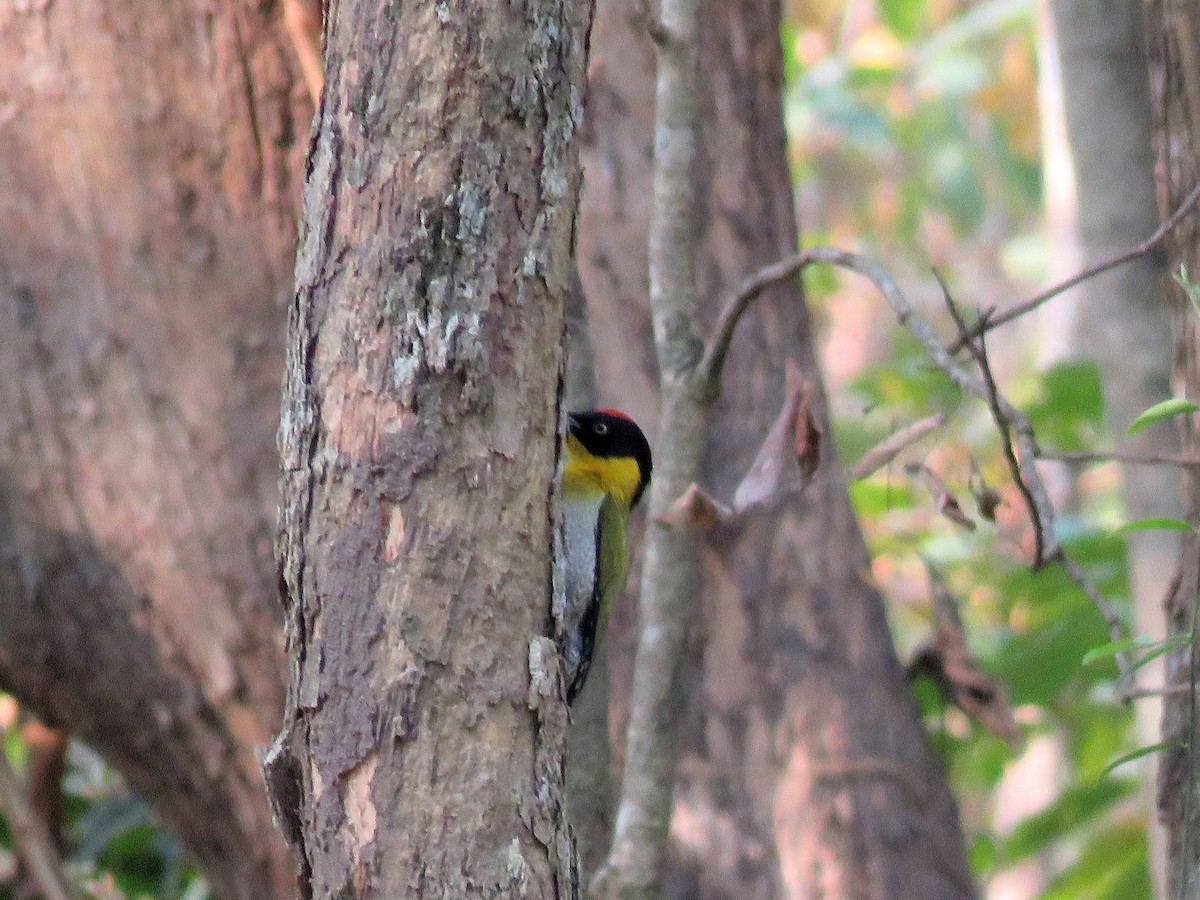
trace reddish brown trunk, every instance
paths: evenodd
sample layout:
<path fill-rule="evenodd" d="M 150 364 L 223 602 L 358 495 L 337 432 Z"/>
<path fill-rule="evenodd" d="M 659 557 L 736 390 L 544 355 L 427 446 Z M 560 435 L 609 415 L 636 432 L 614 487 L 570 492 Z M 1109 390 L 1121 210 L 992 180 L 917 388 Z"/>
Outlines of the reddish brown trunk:
<path fill-rule="evenodd" d="M 666 891 L 673 897 L 958 898 L 974 896 L 955 807 L 938 760 L 931 753 L 887 629 L 880 596 L 869 580 L 869 564 L 832 444 L 827 442 L 818 479 L 801 501 L 751 515 L 711 535 L 704 552 L 688 680 L 692 701 L 686 720 L 672 828 L 676 857 Z M 649 216 L 648 166 L 652 116 L 653 52 L 637 2 L 601 6 L 594 34 L 579 259 L 588 294 L 601 397 L 622 406 L 644 421 L 653 421 L 655 372 L 646 323 L 645 233 Z M 777 3 L 710 2 L 701 20 L 706 121 L 702 152 L 704 219 L 709 223 L 699 273 L 708 317 L 743 276 L 795 249 L 796 235 L 780 110 L 781 65 Z M 793 359 L 811 381 L 821 382 L 808 317 L 796 286 L 777 288 L 743 324 L 732 350 L 705 454 L 705 485 L 728 499 L 783 401 L 783 361 Z M 614 696 L 621 697 L 629 678 L 627 663 L 617 665 Z M 613 646 L 629 646 L 618 621 Z"/>
<path fill-rule="evenodd" d="M 294 865 L 273 829 L 254 754 L 277 726 L 283 696 L 278 605 L 269 556 L 270 516 L 274 504 L 280 305 L 290 279 L 299 134 L 308 118 L 275 11 L 256 5 L 68 0 L 51 4 L 7 4 L 0 14 L 0 364 L 0 684 L 48 721 L 64 725 L 102 752 L 152 804 L 205 869 L 216 895 L 226 898 L 281 898 L 294 892 Z"/>

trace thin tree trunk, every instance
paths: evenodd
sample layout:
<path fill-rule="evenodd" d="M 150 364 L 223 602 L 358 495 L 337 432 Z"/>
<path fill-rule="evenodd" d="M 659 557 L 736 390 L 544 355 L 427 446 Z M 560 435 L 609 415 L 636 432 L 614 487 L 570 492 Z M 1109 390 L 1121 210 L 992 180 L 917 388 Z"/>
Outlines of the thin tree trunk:
<path fill-rule="evenodd" d="M 831 442 L 826 442 L 819 478 L 802 501 L 748 516 L 710 536 L 700 553 L 700 594 L 691 599 L 692 624 L 683 676 L 690 698 L 680 739 L 672 830 L 672 858 L 663 879 L 670 897 L 960 898 L 974 895 L 955 808 L 939 762 L 929 751 L 903 672 L 896 661 L 878 592 L 863 576 L 870 567 Z M 588 295 L 602 399 L 653 422 L 655 363 L 645 335 L 646 250 L 653 48 L 638 1 L 602 5 L 595 26 L 579 260 Z M 697 201 L 704 226 L 697 265 L 703 319 L 712 319 L 725 292 L 747 274 L 794 249 L 796 236 L 781 116 L 778 5 L 754 0 L 708 0 L 701 11 L 702 111 Z M 796 286 L 780 286 L 759 306 L 738 333 L 705 441 L 703 484 L 728 499 L 783 401 L 783 362 L 790 358 L 819 386 L 820 379 L 808 317 Z M 616 656 L 614 698 L 629 680 L 628 662 Z M 611 637 L 622 643 L 628 609 L 621 608 Z"/>
<path fill-rule="evenodd" d="M 1154 0 L 1146 6 L 1150 53 L 1151 93 L 1154 105 L 1160 215 L 1176 207 L 1200 180 L 1200 4 L 1193 0 Z M 1165 698 L 1162 737 L 1169 745 L 1159 760 L 1159 803 L 1168 838 L 1173 900 L 1200 899 L 1200 730 L 1194 686 L 1190 693 L 1170 694 Z M 1195 628 L 1197 597 L 1200 586 L 1200 542 L 1194 533 L 1184 534 L 1178 573 L 1166 603 L 1169 630 L 1174 634 L 1192 633 L 1192 646 L 1186 651 L 1169 654 L 1165 661 L 1165 685 L 1195 685 L 1200 658 L 1200 629 Z M 1200 322 L 1180 289 L 1175 291 L 1174 313 L 1175 335 L 1174 394 L 1200 402 Z M 1169 240 L 1171 272 L 1185 264 L 1193 281 L 1200 272 L 1200 230 L 1193 215 L 1173 231 Z M 1190 469 L 1183 472 L 1183 499 L 1188 521 L 1200 526 L 1200 478 Z M 1200 450 L 1200 423 L 1196 416 L 1180 417 L 1184 455 Z"/>
<path fill-rule="evenodd" d="M 1075 172 L 1079 230 L 1086 265 L 1092 265 L 1139 244 L 1158 227 L 1151 138 L 1153 121 L 1145 45 L 1144 11 L 1140 5 L 1118 0 L 1054 0 L 1052 6 L 1062 64 L 1067 123 Z M 1143 256 L 1088 282 L 1079 289 L 1073 343 L 1075 351 L 1098 362 L 1103 378 L 1107 414 L 1115 435 L 1122 435 L 1141 412 L 1170 395 L 1171 297 L 1162 256 Z M 1136 632 L 1159 640 L 1166 634 L 1163 606 L 1179 549 L 1178 533 L 1152 530 L 1127 537 Z M 1129 518 L 1176 517 L 1181 514 L 1180 473 L 1168 467 L 1126 466 L 1122 475 Z M 1171 425 L 1158 425 L 1120 442 L 1134 452 L 1149 455 L 1178 453 L 1178 437 Z M 1159 742 L 1161 703 L 1144 699 L 1138 709 L 1138 735 L 1143 746 Z M 1161 828 L 1153 816 L 1150 836 L 1152 867 L 1160 892 L 1166 888 L 1165 851 Z M 1147 688 L 1161 684 L 1163 667 L 1156 664 L 1139 672 Z M 1154 767 L 1147 764 L 1148 796 L 1153 796 Z"/>
<path fill-rule="evenodd" d="M 0 684 L 46 721 L 68 728 L 102 753 L 154 807 L 204 869 L 217 897 L 273 898 L 293 895 L 295 865 L 273 827 L 255 756 L 277 727 L 283 704 L 282 631 L 270 558 L 281 311 L 291 268 L 300 153 L 296 143 L 309 115 L 275 8 L 252 3 L 66 0 L 0 5 L 0 352 Z"/>
<path fill-rule="evenodd" d="M 334 3 L 329 10 L 323 104 L 312 148 L 289 334 L 280 443 L 284 468 L 279 554 L 287 598 L 291 686 L 285 728 L 268 761 L 268 779 L 279 811 L 302 858 L 304 897 L 574 897 L 576 875 L 563 812 L 562 749 L 566 719 L 551 632 L 552 486 L 554 482 L 564 298 L 568 290 L 579 172 L 572 134 L 580 117 L 590 4 L 560 0 L 521 3 L 381 7 L 367 2 Z"/>

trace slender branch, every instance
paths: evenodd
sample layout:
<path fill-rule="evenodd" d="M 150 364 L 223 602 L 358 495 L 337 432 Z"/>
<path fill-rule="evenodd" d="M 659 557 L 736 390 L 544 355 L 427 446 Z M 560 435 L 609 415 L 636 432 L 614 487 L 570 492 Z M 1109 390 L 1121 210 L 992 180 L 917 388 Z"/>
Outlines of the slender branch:
<path fill-rule="evenodd" d="M 946 418 L 944 414 L 938 414 L 917 422 L 897 431 L 865 453 L 849 472 L 849 480 L 854 481 L 865 479 L 889 463 L 900 453 L 909 446 L 925 437 L 945 424 Z"/>
<path fill-rule="evenodd" d="M 1048 559 L 1059 563 L 1069 577 L 1085 594 L 1104 618 L 1108 627 L 1110 640 L 1114 641 L 1121 640 L 1125 635 L 1125 628 L 1116 609 L 1102 594 L 1082 568 L 1060 545 Z M 1121 696 L 1128 697 L 1134 690 L 1134 678 L 1128 653 L 1121 651 L 1115 657 L 1120 679 Z"/>
<path fill-rule="evenodd" d="M 649 900 L 660 896 L 669 838 L 680 714 L 684 706 L 678 672 L 683 655 L 685 625 L 694 600 L 698 553 L 694 530 L 671 528 L 659 521 L 670 505 L 698 479 L 706 410 L 692 391 L 699 301 L 695 269 L 701 230 L 698 214 L 696 160 L 700 129 L 700 88 L 698 59 L 700 0 L 662 0 L 658 21 L 669 40 L 655 40 L 657 66 L 652 207 L 648 252 L 651 312 L 662 398 L 639 603 L 640 623 L 631 694 L 622 787 L 609 859 L 593 880 L 588 896 L 599 899 Z"/>
<path fill-rule="evenodd" d="M 27 801 L 19 778 L 8 761 L 7 756 L 0 749 L 0 809 L 4 814 L 15 843 L 18 856 L 27 867 L 31 876 L 46 900 L 75 900 L 82 895 L 65 872 L 60 857 L 45 823 L 40 820 Z"/>
<path fill-rule="evenodd" d="M 1013 448 L 1010 423 L 1000 406 L 998 389 L 987 354 L 984 336 L 981 332 L 977 342 L 968 339 L 966 346 L 979 368 L 987 394 L 986 400 L 1001 441 L 1001 447 L 1012 478 L 1026 503 L 1035 539 L 1034 560 L 1032 566 L 1036 571 L 1045 564 L 1045 536 L 1046 526 L 1039 513 L 1038 507 Z M 938 270 L 934 268 L 933 273 L 940 287 L 944 300 L 961 336 L 967 333 L 968 327 L 950 293 L 948 287 Z M 980 322 L 986 322 L 986 314 L 980 314 Z"/>
<path fill-rule="evenodd" d="M 926 322 L 918 315 L 893 278 L 880 264 L 856 253 L 823 247 L 797 253 L 761 270 L 745 281 L 739 289 L 726 300 L 712 338 L 706 347 L 696 371 L 695 388 L 702 395 L 718 382 L 721 367 L 736 325 L 755 298 L 771 285 L 794 275 L 808 265 L 822 263 L 856 272 L 873 282 L 893 311 L 901 325 L 911 332 L 938 368 L 963 391 L 987 402 L 990 396 L 986 384 L 959 363 Z M 1041 521 L 1047 525 L 1045 556 L 1053 556 L 1058 546 L 1049 523 L 1054 521 L 1054 511 L 1044 484 L 1036 472 L 1037 447 L 1029 419 L 1000 395 L 995 401 L 1014 432 L 1014 449 L 1023 471 L 1034 474 L 1028 478 L 1028 486 Z"/>
<path fill-rule="evenodd" d="M 767 266 L 745 279 L 737 290 L 727 298 L 713 333 L 697 370 L 697 388 L 706 396 L 715 395 L 724 359 L 737 324 L 752 302 L 768 288 L 797 274 L 810 264 L 822 262 L 853 269 L 842 261 L 842 257 L 854 255 L 827 248 L 812 248 L 792 255 Z M 1021 316 L 1077 285 L 1148 253 L 1166 238 L 1200 200 L 1200 185 L 1197 185 L 1171 216 L 1142 244 L 1090 267 L 1000 314 L 989 308 L 969 330 L 950 345 L 950 353 L 956 353 L 962 349 L 968 341 Z"/>
<path fill-rule="evenodd" d="M 1190 693 L 1191 688 L 1190 684 L 1179 684 L 1153 688 L 1138 688 L 1125 695 L 1128 699 L 1137 699 L 1154 698 L 1183 695 Z"/>
<path fill-rule="evenodd" d="M 736 326 L 753 301 L 770 287 L 796 275 L 808 265 L 821 262 L 837 265 L 842 252 L 829 248 L 811 248 L 788 257 L 765 267 L 743 281 L 740 287 L 724 302 L 712 335 L 697 366 L 694 378 L 698 392 L 704 399 L 711 399 L 719 393 L 719 378 Z"/>
<path fill-rule="evenodd" d="M 1049 451 L 1039 447 L 1038 454 L 1039 459 L 1069 463 L 1080 463 L 1084 464 L 1114 462 L 1136 465 L 1156 465 L 1189 468 L 1200 467 L 1200 458 L 1165 454 L 1141 454 L 1121 451 L 1101 452 L 1083 452 Z"/>
<path fill-rule="evenodd" d="M 1104 598 L 1084 570 L 1064 551 L 1055 534 L 1056 514 L 1047 489 L 1036 465 L 1040 454 L 1030 420 L 992 387 L 966 369 L 917 313 L 888 271 L 882 265 L 858 254 L 831 248 L 810 248 L 764 268 L 743 282 L 742 286 L 726 300 L 714 332 L 699 362 L 692 386 L 697 396 L 704 397 L 717 388 L 723 361 L 736 326 L 754 299 L 770 286 L 817 262 L 853 271 L 869 279 L 891 307 L 900 324 L 916 338 L 936 366 L 960 389 L 986 402 L 994 415 L 998 412 L 1011 434 L 1011 446 L 1021 475 L 1017 483 L 1025 485 L 1031 505 L 1033 522 L 1041 524 L 1042 545 L 1039 560 L 1059 562 L 1068 576 L 1092 602 L 1105 621 L 1112 641 L 1124 637 L 1125 627 L 1113 605 Z M 1125 697 L 1133 690 L 1133 677 L 1127 654 L 1117 654 L 1116 660 Z"/>
<path fill-rule="evenodd" d="M 950 348 L 952 352 L 958 352 L 970 341 L 993 329 L 1019 318 L 1068 290 L 1103 273 L 1147 254 L 1168 236 L 1195 206 L 1200 197 L 1200 185 L 1197 185 L 1174 212 L 1146 241 L 1131 249 L 1092 266 L 1001 313 L 996 313 L 976 323 L 970 331 L 962 335 Z"/>

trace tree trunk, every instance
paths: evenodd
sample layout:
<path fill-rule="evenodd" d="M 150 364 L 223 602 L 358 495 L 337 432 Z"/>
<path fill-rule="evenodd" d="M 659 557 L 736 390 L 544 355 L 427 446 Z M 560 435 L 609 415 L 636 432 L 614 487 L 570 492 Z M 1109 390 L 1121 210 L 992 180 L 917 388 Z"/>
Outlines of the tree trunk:
<path fill-rule="evenodd" d="M 102 752 L 148 800 L 203 867 L 217 897 L 281 898 L 294 894 L 294 864 L 273 828 L 255 756 L 277 726 L 283 703 L 282 634 L 270 562 L 269 517 L 275 498 L 279 320 L 290 274 L 300 154 L 295 143 L 308 113 L 274 7 L 229 0 L 223 3 L 65 0 L 8 4 L 0 8 L 0 338 L 0 682 L 46 721 L 67 727 Z"/>
<path fill-rule="evenodd" d="M 1159 225 L 1153 172 L 1152 124 L 1143 8 L 1121 0 L 1054 0 L 1052 5 L 1062 65 L 1067 123 L 1075 174 L 1079 230 L 1086 265 L 1096 264 L 1143 242 Z M 1081 285 L 1074 325 L 1074 351 L 1098 362 L 1103 379 L 1107 415 L 1114 433 L 1121 436 L 1141 412 L 1170 395 L 1171 298 L 1162 254 L 1141 257 Z M 1180 543 L 1177 532 L 1149 531 L 1127 536 L 1136 632 L 1160 640 L 1166 635 L 1163 606 Z M 1167 467 L 1125 466 L 1122 476 L 1129 518 L 1177 517 L 1181 512 L 1179 471 Z M 1169 423 L 1142 430 L 1122 444 L 1135 453 L 1168 455 L 1178 452 L 1178 437 Z M 1146 746 L 1158 742 L 1162 704 L 1142 699 L 1137 712 L 1139 741 Z M 1161 828 L 1150 827 L 1151 865 L 1160 891 L 1166 887 Z M 1163 666 L 1155 664 L 1139 672 L 1147 688 L 1161 684 Z M 1146 766 L 1146 775 L 1153 784 L 1153 767 Z"/>
<path fill-rule="evenodd" d="M 1155 115 L 1155 144 L 1159 182 L 1160 213 L 1175 209 L 1200 181 L 1200 4 L 1193 0 L 1153 0 L 1147 7 L 1152 97 Z M 1159 760 L 1159 803 L 1167 833 L 1173 899 L 1194 900 L 1200 896 L 1200 738 L 1193 691 L 1165 696 L 1162 739 L 1170 744 Z M 1197 594 L 1200 589 L 1200 541 L 1194 532 L 1183 536 L 1178 574 L 1166 602 L 1169 630 L 1174 634 L 1194 633 L 1190 649 L 1166 656 L 1165 686 L 1194 684 L 1200 659 L 1200 629 L 1195 630 Z M 1200 402 L 1200 324 L 1181 290 L 1176 289 L 1174 309 L 1175 338 L 1174 395 Z M 1170 235 L 1170 271 L 1185 265 L 1193 282 L 1200 273 L 1200 233 L 1193 213 Z M 1183 473 L 1183 496 L 1188 522 L 1200 526 L 1200 476 L 1190 468 Z M 1200 419 L 1180 416 L 1184 455 L 1200 452 Z"/>
<path fill-rule="evenodd" d="M 304 896 L 574 897 L 576 876 L 562 809 L 563 689 L 550 634 L 552 515 L 564 298 L 568 290 L 579 172 L 573 137 L 582 99 L 589 3 L 531 0 L 523 4 L 381 6 L 363 2 L 334 3 L 329 12 L 323 102 L 310 159 L 289 335 L 281 441 L 284 469 L 279 553 L 287 599 L 291 685 L 285 728 L 267 763 L 272 793 L 302 858 Z"/>
<path fill-rule="evenodd" d="M 863 576 L 869 564 L 831 442 L 826 441 L 820 477 L 800 502 L 752 514 L 710 536 L 701 561 L 702 598 L 698 598 L 686 677 L 691 697 L 679 760 L 672 831 L 675 857 L 665 884 L 670 897 L 960 898 L 974 895 L 955 807 L 938 760 L 930 752 L 904 674 L 895 657 L 878 592 Z M 594 72 L 589 94 L 579 260 L 588 295 L 601 395 L 644 421 L 654 421 L 656 374 L 647 330 L 645 237 L 649 217 L 648 158 L 651 148 L 653 49 L 637 0 L 601 6 L 594 34 Z M 707 222 L 698 269 L 706 318 L 714 317 L 723 295 L 754 269 L 795 249 L 796 235 L 781 116 L 781 66 L 778 4 L 751 0 L 709 0 L 701 16 L 705 130 L 701 142 L 702 218 Z M 707 439 L 703 484 L 728 499 L 783 401 L 783 361 L 793 359 L 812 382 L 821 383 L 809 321 L 798 288 L 784 285 L 758 305 L 737 336 Z M 629 680 L 628 661 L 614 654 L 616 698 Z M 628 646 L 628 624 L 615 622 L 613 644 Z"/>

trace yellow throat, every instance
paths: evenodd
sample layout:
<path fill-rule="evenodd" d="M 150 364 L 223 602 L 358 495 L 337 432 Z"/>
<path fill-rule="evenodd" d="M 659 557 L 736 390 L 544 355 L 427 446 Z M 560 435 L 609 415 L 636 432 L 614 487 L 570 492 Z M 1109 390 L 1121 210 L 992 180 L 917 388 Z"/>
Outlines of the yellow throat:
<path fill-rule="evenodd" d="M 607 494 L 624 507 L 629 508 L 640 481 L 641 476 L 637 462 L 633 457 L 614 457 L 608 458 L 592 455 L 575 436 L 568 435 L 565 442 L 566 458 L 563 481 L 564 495 L 571 496 L 599 493 Z"/>

